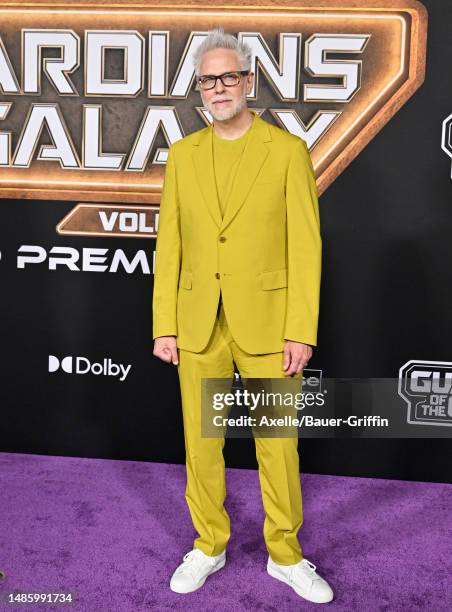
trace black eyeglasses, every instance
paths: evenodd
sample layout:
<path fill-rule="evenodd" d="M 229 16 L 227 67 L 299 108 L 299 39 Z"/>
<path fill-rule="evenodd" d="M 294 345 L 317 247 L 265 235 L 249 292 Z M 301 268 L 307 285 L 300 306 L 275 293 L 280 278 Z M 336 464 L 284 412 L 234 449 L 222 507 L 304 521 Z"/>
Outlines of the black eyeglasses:
<path fill-rule="evenodd" d="M 217 79 L 220 79 L 222 83 L 225 87 L 233 87 L 238 85 L 240 81 L 242 76 L 249 74 L 250 70 L 240 70 L 242 71 L 227 72 L 217 76 L 215 75 L 203 75 L 197 78 L 196 82 L 200 89 L 204 90 L 213 89 L 216 85 Z"/>

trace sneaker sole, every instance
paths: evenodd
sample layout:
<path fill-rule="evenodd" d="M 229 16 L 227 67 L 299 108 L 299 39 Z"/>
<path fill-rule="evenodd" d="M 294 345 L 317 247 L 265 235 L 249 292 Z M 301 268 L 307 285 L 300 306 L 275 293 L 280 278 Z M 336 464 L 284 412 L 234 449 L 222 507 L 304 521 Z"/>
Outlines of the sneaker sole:
<path fill-rule="evenodd" d="M 324 600 L 319 601 L 308 597 L 307 594 L 301 591 L 295 586 L 291 584 L 285 576 L 283 576 L 272 568 L 271 566 L 267 565 L 267 571 L 269 575 L 278 580 L 286 584 L 290 587 L 301 597 L 311 602 L 316 603 L 329 603 L 333 598 L 323 601 Z"/>
<path fill-rule="evenodd" d="M 211 571 L 207 574 L 199 584 L 199 585 L 192 589 L 187 591 L 183 590 L 177 590 L 170 585 L 170 588 L 173 592 L 181 594 L 185 594 L 193 592 L 197 590 L 203 586 L 207 578 L 214 573 L 224 567 L 226 562 L 226 558 L 221 561 L 220 561 L 218 565 L 214 566 Z"/>

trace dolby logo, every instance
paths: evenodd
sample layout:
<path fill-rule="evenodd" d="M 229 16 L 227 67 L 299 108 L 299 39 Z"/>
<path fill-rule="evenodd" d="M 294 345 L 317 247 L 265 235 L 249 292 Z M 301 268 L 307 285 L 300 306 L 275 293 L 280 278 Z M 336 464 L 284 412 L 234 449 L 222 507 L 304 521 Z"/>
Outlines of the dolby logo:
<path fill-rule="evenodd" d="M 75 357 L 71 356 L 67 356 L 61 359 L 53 355 L 49 355 L 48 368 L 48 372 L 55 372 L 60 369 L 66 373 L 71 374 L 91 374 L 118 377 L 121 382 L 125 380 L 131 368 L 131 364 L 126 366 L 114 363 L 111 358 L 104 358 L 102 363 L 98 362 L 91 363 L 86 357 L 79 356 Z"/>

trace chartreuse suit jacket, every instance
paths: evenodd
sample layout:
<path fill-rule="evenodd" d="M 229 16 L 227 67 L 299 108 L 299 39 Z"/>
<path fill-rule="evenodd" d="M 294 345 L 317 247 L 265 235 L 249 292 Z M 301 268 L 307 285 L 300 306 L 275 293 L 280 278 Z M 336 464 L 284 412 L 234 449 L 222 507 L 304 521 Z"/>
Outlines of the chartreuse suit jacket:
<path fill-rule="evenodd" d="M 206 347 L 214 326 L 221 291 L 226 318 L 233 338 L 242 349 L 252 354 L 283 351 L 286 339 L 316 346 L 317 342 L 322 247 L 317 190 L 311 158 L 305 140 L 267 122 L 253 112 L 251 131 L 231 191 L 223 219 L 217 195 L 212 154 L 212 124 L 170 145 L 160 206 L 154 264 L 153 313 L 153 337 L 176 335 L 178 348 L 199 353 Z"/>

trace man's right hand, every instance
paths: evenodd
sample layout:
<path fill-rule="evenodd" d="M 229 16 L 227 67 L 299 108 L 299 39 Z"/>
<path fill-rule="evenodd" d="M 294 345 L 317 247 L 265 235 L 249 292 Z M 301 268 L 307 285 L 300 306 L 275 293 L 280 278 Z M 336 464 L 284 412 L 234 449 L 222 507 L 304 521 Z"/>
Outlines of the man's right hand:
<path fill-rule="evenodd" d="M 155 338 L 153 353 L 155 356 L 168 363 L 178 364 L 178 355 L 176 341 L 176 336 L 163 336 Z"/>

